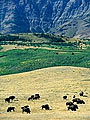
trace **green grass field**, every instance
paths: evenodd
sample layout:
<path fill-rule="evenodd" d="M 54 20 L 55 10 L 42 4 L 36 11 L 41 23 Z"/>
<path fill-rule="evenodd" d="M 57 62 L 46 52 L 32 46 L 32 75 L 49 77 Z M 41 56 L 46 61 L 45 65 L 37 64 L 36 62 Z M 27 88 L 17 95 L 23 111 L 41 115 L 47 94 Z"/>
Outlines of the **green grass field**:
<path fill-rule="evenodd" d="M 38 34 L 24 34 L 4 35 L 0 35 L 0 44 L 2 45 L 6 45 L 8 44 L 13 45 L 31 46 L 35 47 L 32 50 L 31 48 L 27 49 L 13 49 L 5 51 L 0 51 L 0 75 L 3 75 L 17 73 L 23 72 L 30 71 L 43 68 L 57 66 L 72 66 L 85 67 L 90 68 L 90 45 L 88 44 L 89 40 L 85 40 L 83 41 L 79 39 L 73 39 L 57 36 L 59 35 L 45 34 L 40 34 L 36 33 Z M 0 48 L 1 49 L 3 49 L 1 45 Z M 45 47 L 48 48 L 50 49 L 45 49 Z M 74 53 L 74 55 L 71 54 Z M 82 44 L 83 46 L 80 45 Z"/>
<path fill-rule="evenodd" d="M 79 52 L 75 51 L 77 52 L 74 51 L 74 55 L 72 55 L 72 52 L 68 51 L 69 50 L 63 52 L 59 50 L 53 50 L 39 49 L 35 48 L 37 49 L 22 49 L 24 50 L 17 49 L 13 50 L 9 50 L 5 52 L 0 52 L 0 75 L 10 74 L 14 73 L 18 73 L 23 72 L 30 71 L 43 68 L 55 66 L 77 66 L 90 68 L 90 55 L 88 50 L 78 51 Z"/>

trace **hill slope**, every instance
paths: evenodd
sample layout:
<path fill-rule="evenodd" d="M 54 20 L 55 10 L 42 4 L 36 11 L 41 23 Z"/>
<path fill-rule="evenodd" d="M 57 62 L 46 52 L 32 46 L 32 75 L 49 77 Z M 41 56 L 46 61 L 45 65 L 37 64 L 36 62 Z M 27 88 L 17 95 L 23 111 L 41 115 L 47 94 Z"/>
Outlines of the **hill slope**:
<path fill-rule="evenodd" d="M 22 120 L 68 120 L 89 120 L 90 118 L 90 94 L 90 69 L 77 67 L 69 67 L 63 66 L 65 67 L 57 67 L 47 68 L 30 72 L 22 73 L 13 75 L 1 76 L 0 77 L 0 85 L 1 83 L 0 92 L 0 120 L 17 120 L 15 119 Z M 84 105 L 79 105 L 78 104 L 79 108 L 76 112 L 68 111 L 65 104 L 67 102 L 61 98 L 63 97 L 61 96 L 68 94 L 68 101 L 72 100 L 72 97 L 75 93 L 76 97 L 79 97 L 78 94 L 81 90 L 84 91 L 85 95 L 89 96 L 87 97 L 80 97 L 87 103 Z M 30 115 L 24 114 L 21 113 L 21 106 L 26 105 L 30 105 L 31 109 L 31 113 Z M 33 94 L 36 94 L 34 93 L 39 93 L 41 97 L 41 99 L 40 100 L 32 101 L 27 101 L 28 97 Z M 17 100 L 19 101 L 15 101 L 9 104 L 4 102 L 4 98 L 5 98 L 11 95 L 15 95 Z M 41 110 L 40 105 L 47 103 L 51 106 L 52 110 L 49 111 Z M 15 112 L 7 113 L 5 112 L 8 106 L 14 106 L 16 107 L 16 111 Z"/>
<path fill-rule="evenodd" d="M 77 36 L 86 37 L 90 37 L 90 1 L 88 0 L 13 0 L 3 0 L 1 1 L 0 2 L 0 32 L 5 33 L 13 33 L 32 32 L 48 32 L 65 35 L 70 37 Z"/>

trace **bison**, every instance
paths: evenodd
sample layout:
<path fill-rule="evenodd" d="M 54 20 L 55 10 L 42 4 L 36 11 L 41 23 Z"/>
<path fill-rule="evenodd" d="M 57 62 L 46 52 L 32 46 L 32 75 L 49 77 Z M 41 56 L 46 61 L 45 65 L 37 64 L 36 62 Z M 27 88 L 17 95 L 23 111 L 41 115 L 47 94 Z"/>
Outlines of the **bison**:
<path fill-rule="evenodd" d="M 15 96 L 10 96 L 9 99 L 14 100 L 15 98 Z"/>
<path fill-rule="evenodd" d="M 30 95 L 32 96 L 28 98 L 28 102 L 30 100 L 34 100 L 34 95 Z"/>
<path fill-rule="evenodd" d="M 28 102 L 30 100 L 35 100 L 40 99 L 40 95 L 38 94 L 34 94 L 36 95 L 30 95 L 32 96 L 28 98 Z"/>
<path fill-rule="evenodd" d="M 78 108 L 78 106 L 73 104 L 73 105 L 68 106 L 68 110 L 76 111 Z"/>
<path fill-rule="evenodd" d="M 50 110 L 50 108 L 48 104 L 43 105 L 41 107 L 43 108 L 41 109 Z"/>
<path fill-rule="evenodd" d="M 63 96 L 63 99 L 67 99 L 67 96 Z"/>
<path fill-rule="evenodd" d="M 73 105 L 73 102 L 66 102 L 66 106 L 69 105 Z"/>
<path fill-rule="evenodd" d="M 73 103 L 81 100 L 79 99 L 81 98 L 75 98 L 71 101 L 73 101 Z"/>
<path fill-rule="evenodd" d="M 29 106 L 27 105 L 23 107 L 21 107 L 22 111 L 22 113 L 25 112 L 28 114 L 29 112 L 29 115 L 31 111 L 30 110 Z"/>
<path fill-rule="evenodd" d="M 15 111 L 15 107 L 8 107 L 7 112 Z"/>
<path fill-rule="evenodd" d="M 11 103 L 10 102 L 10 98 L 5 98 L 5 102 Z"/>
<path fill-rule="evenodd" d="M 84 94 L 84 92 L 82 91 L 78 94 L 81 96 L 85 95 Z"/>
<path fill-rule="evenodd" d="M 74 102 L 72 103 L 76 102 L 78 104 L 84 104 L 86 103 L 82 100 L 78 98 L 74 98 L 72 101 Z"/>
<path fill-rule="evenodd" d="M 35 100 L 40 99 L 40 95 L 39 94 L 35 94 L 34 100 L 35 99 L 37 99 Z"/>

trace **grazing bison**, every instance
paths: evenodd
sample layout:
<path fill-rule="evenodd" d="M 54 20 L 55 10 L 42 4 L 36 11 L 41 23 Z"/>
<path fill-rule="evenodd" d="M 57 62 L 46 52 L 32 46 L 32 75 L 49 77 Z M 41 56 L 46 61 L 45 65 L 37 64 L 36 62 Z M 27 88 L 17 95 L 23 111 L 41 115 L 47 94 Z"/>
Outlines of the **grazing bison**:
<path fill-rule="evenodd" d="M 80 100 L 76 102 L 78 103 L 76 104 L 84 104 L 86 103 L 82 100 Z"/>
<path fill-rule="evenodd" d="M 73 51 L 72 54 L 73 55 L 74 55 Z"/>
<path fill-rule="evenodd" d="M 25 105 L 24 108 L 29 108 L 29 106 L 27 105 Z"/>
<path fill-rule="evenodd" d="M 73 95 L 73 98 L 75 98 L 75 95 Z"/>
<path fill-rule="evenodd" d="M 81 100 L 79 98 L 75 98 L 71 101 L 73 101 L 73 103 Z"/>
<path fill-rule="evenodd" d="M 40 95 L 39 94 L 35 94 L 34 100 L 35 99 L 40 99 Z"/>
<path fill-rule="evenodd" d="M 15 111 L 15 107 L 8 107 L 7 112 Z"/>
<path fill-rule="evenodd" d="M 15 98 L 15 96 L 10 96 L 9 99 L 14 100 Z"/>
<path fill-rule="evenodd" d="M 21 107 L 22 111 L 22 113 L 25 112 L 28 114 L 29 112 L 29 115 L 31 111 L 30 110 L 29 106 L 27 105 L 23 107 Z"/>
<path fill-rule="evenodd" d="M 78 94 L 81 96 L 85 95 L 84 94 L 84 92 L 82 91 Z"/>
<path fill-rule="evenodd" d="M 40 95 L 38 94 L 34 94 L 36 95 L 32 95 L 28 98 L 28 102 L 30 100 L 35 100 L 40 99 Z"/>
<path fill-rule="evenodd" d="M 73 105 L 68 106 L 68 110 L 76 111 L 78 108 L 78 106 L 73 104 Z"/>
<path fill-rule="evenodd" d="M 41 109 L 50 110 L 50 108 L 48 104 L 43 105 L 41 107 L 43 108 Z"/>
<path fill-rule="evenodd" d="M 82 100 L 78 98 L 74 98 L 72 101 L 74 102 L 72 103 L 76 102 L 78 104 L 84 104 L 86 103 Z"/>
<path fill-rule="evenodd" d="M 10 98 L 5 98 L 5 102 L 11 103 L 10 102 Z"/>
<path fill-rule="evenodd" d="M 72 103 L 74 102 L 66 102 L 66 106 L 69 105 L 69 106 L 74 104 Z"/>
<path fill-rule="evenodd" d="M 28 102 L 30 100 L 34 100 L 34 95 L 30 95 L 32 96 L 28 98 Z"/>
<path fill-rule="evenodd" d="M 67 96 L 63 96 L 63 99 L 67 99 Z"/>

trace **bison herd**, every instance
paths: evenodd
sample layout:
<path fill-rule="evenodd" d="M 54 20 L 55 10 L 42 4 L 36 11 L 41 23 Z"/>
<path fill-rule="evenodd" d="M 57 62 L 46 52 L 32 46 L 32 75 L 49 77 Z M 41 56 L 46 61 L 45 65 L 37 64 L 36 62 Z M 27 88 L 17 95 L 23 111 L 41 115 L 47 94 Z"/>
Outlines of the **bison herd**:
<path fill-rule="evenodd" d="M 29 106 L 27 105 L 21 107 L 22 113 L 26 112 L 28 114 L 32 113 L 31 112 L 31 110 Z M 28 101 L 33 100 L 39 100 L 40 99 L 40 95 L 38 94 L 34 94 L 36 95 L 31 95 L 28 99 Z M 5 98 L 5 102 L 10 103 L 14 101 L 15 97 L 16 96 L 10 96 L 7 98 Z M 43 105 L 42 104 L 41 108 L 46 110 L 50 110 L 50 106 L 47 104 Z M 7 112 L 14 112 L 15 111 L 15 107 L 13 105 L 12 107 L 8 107 L 7 110 Z"/>
<path fill-rule="evenodd" d="M 74 95 L 73 94 L 73 99 L 71 101 L 67 101 L 66 104 L 68 110 L 75 111 L 79 108 L 78 105 L 79 104 L 85 104 L 85 101 L 79 98 L 78 98 Z M 22 113 L 26 112 L 28 114 L 32 113 L 31 112 L 31 110 L 29 106 L 27 105 L 21 107 Z M 30 95 L 32 96 L 28 97 L 28 101 L 33 100 L 39 100 L 40 99 L 40 95 L 38 94 L 34 94 L 36 95 Z M 10 96 L 7 98 L 5 98 L 5 102 L 11 103 L 10 102 L 14 101 L 15 97 L 16 96 Z M 47 104 L 45 104 L 41 106 L 41 109 L 47 110 L 51 110 L 49 105 Z M 8 107 L 7 110 L 7 112 L 10 112 L 15 111 L 15 107 L 11 106 L 13 107 Z M 63 95 L 63 100 L 68 100 L 68 96 L 66 94 L 64 97 Z M 79 94 L 80 96 L 84 96 L 84 92 L 80 92 Z"/>
<path fill-rule="evenodd" d="M 76 104 L 85 104 L 85 101 L 79 98 L 75 98 L 77 97 L 74 95 L 72 101 L 66 102 L 67 109 L 69 110 L 76 111 L 78 109 L 78 105 Z M 85 96 L 83 91 L 82 90 L 79 94 L 79 95 L 84 97 Z M 67 99 L 67 96 L 63 96 L 63 99 Z"/>

